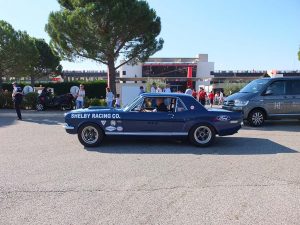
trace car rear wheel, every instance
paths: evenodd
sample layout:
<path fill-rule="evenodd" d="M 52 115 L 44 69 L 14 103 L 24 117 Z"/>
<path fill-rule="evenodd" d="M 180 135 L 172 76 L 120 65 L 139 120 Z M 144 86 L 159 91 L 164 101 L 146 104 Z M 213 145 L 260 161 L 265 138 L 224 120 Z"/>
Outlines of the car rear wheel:
<path fill-rule="evenodd" d="M 195 145 L 200 147 L 204 147 L 208 146 L 212 144 L 215 138 L 216 134 L 215 130 L 212 126 L 206 125 L 198 125 L 191 129 L 191 130 L 189 134 L 189 140 Z"/>
<path fill-rule="evenodd" d="M 60 107 L 62 111 L 71 110 L 72 110 L 73 106 L 73 105 L 74 104 L 70 103 L 66 105 L 61 105 L 61 107 Z"/>
<path fill-rule="evenodd" d="M 95 124 L 89 123 L 81 126 L 78 131 L 78 138 L 82 145 L 83 145 L 86 147 L 95 147 L 100 145 L 104 138 L 104 134 L 101 128 Z"/>
<path fill-rule="evenodd" d="M 251 111 L 248 117 L 248 121 L 250 125 L 250 126 L 257 127 L 261 126 L 263 125 L 265 120 L 265 116 L 264 112 L 258 109 L 253 109 L 255 110 Z"/>

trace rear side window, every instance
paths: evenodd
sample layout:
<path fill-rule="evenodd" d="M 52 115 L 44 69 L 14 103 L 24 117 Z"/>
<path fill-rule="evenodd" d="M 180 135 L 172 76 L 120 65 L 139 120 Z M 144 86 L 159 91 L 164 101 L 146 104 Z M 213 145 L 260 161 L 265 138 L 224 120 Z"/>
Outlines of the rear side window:
<path fill-rule="evenodd" d="M 272 95 L 285 95 L 286 93 L 286 85 L 287 87 L 286 83 L 288 82 L 284 81 L 276 81 L 269 85 L 269 88 L 268 86 L 267 91 L 272 91 Z"/>
<path fill-rule="evenodd" d="M 187 111 L 187 109 L 185 105 L 183 104 L 182 100 L 178 98 L 177 101 L 176 112 L 180 112 Z"/>
<path fill-rule="evenodd" d="M 292 81 L 288 81 L 287 90 L 287 94 L 290 95 L 300 95 L 300 80 L 290 80 Z"/>

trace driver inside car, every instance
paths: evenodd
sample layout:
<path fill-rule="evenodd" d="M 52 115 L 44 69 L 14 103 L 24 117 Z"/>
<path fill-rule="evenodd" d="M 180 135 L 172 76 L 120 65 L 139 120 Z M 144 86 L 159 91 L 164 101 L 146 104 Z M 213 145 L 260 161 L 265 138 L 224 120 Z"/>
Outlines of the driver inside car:
<path fill-rule="evenodd" d="M 168 112 L 168 109 L 164 102 L 164 99 L 162 98 L 156 98 L 156 108 L 152 110 L 142 109 L 143 112 Z"/>

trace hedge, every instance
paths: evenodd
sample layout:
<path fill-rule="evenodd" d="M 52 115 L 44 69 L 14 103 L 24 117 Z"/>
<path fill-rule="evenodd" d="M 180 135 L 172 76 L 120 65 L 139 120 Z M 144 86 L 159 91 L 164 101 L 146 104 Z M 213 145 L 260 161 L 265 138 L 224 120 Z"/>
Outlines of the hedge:
<path fill-rule="evenodd" d="M 85 86 L 86 96 L 89 98 L 101 98 L 99 99 L 105 98 L 107 85 L 106 81 L 81 82 L 77 81 L 78 82 L 73 82 L 53 83 L 36 83 L 35 86 L 38 87 L 41 85 L 44 87 L 54 88 L 54 91 L 55 95 L 60 95 L 65 94 L 70 92 L 70 88 L 73 86 L 79 86 L 79 84 L 83 84 Z M 7 90 L 12 93 L 12 85 L 9 83 L 3 83 L 2 88 L 4 89 L 2 90 Z M 24 88 L 25 84 L 26 86 L 28 84 L 20 83 L 20 87 Z"/>

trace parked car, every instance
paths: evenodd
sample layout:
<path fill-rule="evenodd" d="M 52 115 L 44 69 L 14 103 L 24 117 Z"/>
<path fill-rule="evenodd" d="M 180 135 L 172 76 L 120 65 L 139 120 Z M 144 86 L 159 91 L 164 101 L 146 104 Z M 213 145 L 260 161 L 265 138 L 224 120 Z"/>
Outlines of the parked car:
<path fill-rule="evenodd" d="M 98 146 L 106 136 L 158 136 L 162 137 L 169 136 L 176 138 L 188 137 L 191 142 L 197 146 L 207 146 L 213 143 L 216 135 L 222 136 L 235 134 L 241 128 L 242 118 L 241 113 L 218 109 L 212 110 L 208 110 L 191 96 L 183 94 L 167 93 L 147 93 L 139 96 L 129 105 L 121 109 L 91 107 L 87 109 L 80 109 L 71 111 L 65 114 L 65 125 L 64 127 L 69 134 L 77 134 L 79 140 L 84 146 L 91 147 Z"/>
<path fill-rule="evenodd" d="M 243 118 L 248 121 L 251 126 L 262 126 L 265 120 L 272 119 L 285 119 L 287 118 L 300 119 L 300 78 L 296 77 L 284 77 L 280 78 L 268 78 L 258 79 L 251 82 L 238 92 L 226 98 L 223 104 L 222 108 L 227 110 L 241 112 L 243 113 Z"/>

